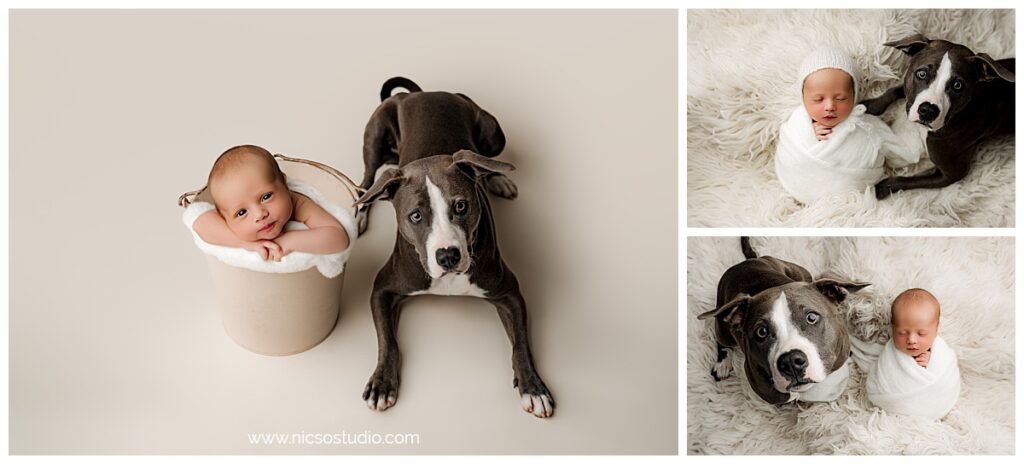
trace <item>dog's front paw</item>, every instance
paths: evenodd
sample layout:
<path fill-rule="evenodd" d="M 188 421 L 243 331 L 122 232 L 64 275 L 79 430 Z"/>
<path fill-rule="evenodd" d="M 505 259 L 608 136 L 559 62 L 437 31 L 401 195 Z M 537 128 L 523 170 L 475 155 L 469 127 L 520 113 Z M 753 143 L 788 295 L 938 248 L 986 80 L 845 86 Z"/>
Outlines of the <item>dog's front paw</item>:
<path fill-rule="evenodd" d="M 555 407 L 555 403 L 552 395 L 541 379 L 537 378 L 527 382 L 516 382 L 516 387 L 517 391 L 520 396 L 521 406 L 525 412 L 530 413 L 539 418 L 548 418 L 552 417 Z"/>
<path fill-rule="evenodd" d="M 397 402 L 399 383 L 398 375 L 389 369 L 384 369 L 379 366 L 369 380 L 362 395 L 363 400 L 366 401 L 368 407 L 373 410 L 382 411 L 394 406 Z"/>
<path fill-rule="evenodd" d="M 890 177 L 878 182 L 875 186 L 875 193 L 876 199 L 881 200 L 886 198 L 892 194 L 899 190 L 897 186 L 894 178 Z"/>
<path fill-rule="evenodd" d="M 487 177 L 485 181 L 487 187 L 490 192 L 500 197 L 508 199 L 513 199 L 517 197 L 518 193 L 518 189 L 515 183 L 508 177 L 502 174 L 494 174 Z"/>
<path fill-rule="evenodd" d="M 730 359 L 725 359 L 715 363 L 711 370 L 711 374 L 715 381 L 720 381 L 731 376 L 733 373 L 733 368 L 732 363 Z"/>

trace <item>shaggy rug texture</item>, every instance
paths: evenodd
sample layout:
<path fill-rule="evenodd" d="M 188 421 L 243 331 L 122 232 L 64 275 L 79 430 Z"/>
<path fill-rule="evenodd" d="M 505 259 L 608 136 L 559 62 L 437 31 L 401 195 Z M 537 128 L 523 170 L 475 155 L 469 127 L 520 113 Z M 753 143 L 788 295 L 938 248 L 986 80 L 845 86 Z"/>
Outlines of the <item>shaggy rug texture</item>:
<path fill-rule="evenodd" d="M 947 416 L 937 421 L 886 413 L 867 402 L 864 372 L 852 362 L 847 391 L 833 403 L 791 403 L 775 407 L 759 400 L 742 377 L 742 354 L 733 350 L 730 355 L 736 374 L 717 383 L 709 374 L 716 356 L 712 321 L 698 321 L 695 316 L 714 307 L 718 279 L 727 268 L 743 260 L 738 237 L 695 237 L 688 239 L 687 268 L 687 448 L 689 454 L 1014 454 L 1014 246 L 1012 237 L 781 237 L 752 239 L 752 245 L 759 255 L 769 255 L 805 266 L 814 276 L 829 275 L 874 283 L 839 305 L 852 336 L 881 343 L 890 337 L 889 305 L 894 297 L 907 288 L 920 287 L 932 291 L 943 307 L 939 333 L 958 354 L 963 387 L 957 404 Z"/>
<path fill-rule="evenodd" d="M 773 159 L 780 125 L 801 100 L 795 73 L 804 56 L 820 45 L 831 45 L 847 51 L 858 63 L 862 76 L 860 100 L 876 96 L 901 81 L 910 59 L 904 53 L 881 44 L 918 33 L 964 44 L 977 53 L 982 51 L 997 59 L 1015 56 L 1014 14 L 1012 10 L 692 10 L 687 13 L 687 209 L 689 227 L 924 227 L 1012 227 L 1014 223 L 1014 136 L 1000 136 L 982 144 L 967 178 L 945 188 L 909 190 L 878 202 L 872 192 L 852 192 L 828 197 L 804 206 L 783 190 L 775 174 Z M 919 164 L 886 173 L 910 176 L 933 166 L 925 157 Z M 883 117 L 888 123 L 906 115 L 901 99 Z M 897 133 L 910 137 L 915 135 L 897 129 Z"/>

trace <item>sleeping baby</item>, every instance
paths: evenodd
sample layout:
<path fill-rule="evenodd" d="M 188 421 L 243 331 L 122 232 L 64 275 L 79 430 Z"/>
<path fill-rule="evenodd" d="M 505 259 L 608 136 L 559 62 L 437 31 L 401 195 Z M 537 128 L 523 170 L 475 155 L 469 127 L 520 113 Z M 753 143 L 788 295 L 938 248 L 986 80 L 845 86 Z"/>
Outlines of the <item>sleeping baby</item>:
<path fill-rule="evenodd" d="M 913 288 L 903 292 L 892 303 L 892 337 L 882 350 L 874 367 L 870 369 L 866 386 L 869 400 L 890 413 L 919 416 L 935 419 L 940 419 L 950 411 L 957 401 L 960 391 L 960 376 L 956 354 L 938 334 L 940 314 L 940 303 L 931 293 L 923 289 Z"/>
<path fill-rule="evenodd" d="M 776 172 L 783 187 L 799 201 L 806 204 L 829 194 L 854 191 L 861 192 L 884 178 L 883 166 L 886 161 L 895 168 L 917 163 L 921 153 L 920 145 L 916 141 L 900 139 L 878 116 L 866 114 L 864 105 L 853 105 L 858 95 L 858 75 L 854 61 L 841 51 L 831 48 L 821 48 L 807 56 L 800 65 L 798 80 L 801 85 L 802 105 L 796 108 L 781 128 L 775 160 Z"/>

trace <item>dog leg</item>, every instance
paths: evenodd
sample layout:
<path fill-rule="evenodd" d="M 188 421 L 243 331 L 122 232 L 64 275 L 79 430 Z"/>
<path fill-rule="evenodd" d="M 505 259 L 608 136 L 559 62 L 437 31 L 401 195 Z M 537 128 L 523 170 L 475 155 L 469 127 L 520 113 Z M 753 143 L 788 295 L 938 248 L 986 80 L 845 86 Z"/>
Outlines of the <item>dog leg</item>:
<path fill-rule="evenodd" d="M 379 291 L 375 289 L 371 298 L 371 307 L 378 340 L 378 363 L 364 390 L 362 398 L 372 410 L 383 411 L 395 405 L 397 400 L 400 381 L 400 353 L 396 337 L 401 303 L 406 297 L 387 291 Z"/>
<path fill-rule="evenodd" d="M 901 83 L 899 86 L 891 88 L 878 97 L 860 102 L 866 106 L 866 113 L 874 115 L 881 115 L 894 102 L 905 96 L 904 86 Z"/>
<path fill-rule="evenodd" d="M 485 179 L 485 184 L 488 190 L 493 194 L 506 199 L 513 199 L 517 197 L 518 193 L 518 189 L 515 183 L 508 177 L 503 174 L 497 173 L 489 174 Z"/>
<path fill-rule="evenodd" d="M 731 360 L 728 357 L 728 350 L 722 345 L 717 343 L 717 361 L 711 369 L 711 374 L 715 381 L 720 381 L 731 376 L 733 372 L 733 368 Z"/>
<path fill-rule="evenodd" d="M 552 395 L 535 369 L 529 345 L 527 330 L 527 314 L 525 302 L 519 291 L 515 291 L 501 298 L 488 300 L 495 306 L 512 346 L 512 362 L 514 374 L 513 386 L 517 388 L 520 395 L 521 405 L 524 410 L 539 418 L 549 418 L 554 414 L 555 403 Z"/>
<path fill-rule="evenodd" d="M 891 177 L 884 179 L 875 185 L 876 198 L 880 200 L 886 198 L 896 191 L 923 188 L 941 188 L 952 184 L 960 180 L 966 175 L 966 170 L 963 174 L 957 175 L 948 175 L 936 167 L 934 167 L 919 175 L 910 177 Z"/>

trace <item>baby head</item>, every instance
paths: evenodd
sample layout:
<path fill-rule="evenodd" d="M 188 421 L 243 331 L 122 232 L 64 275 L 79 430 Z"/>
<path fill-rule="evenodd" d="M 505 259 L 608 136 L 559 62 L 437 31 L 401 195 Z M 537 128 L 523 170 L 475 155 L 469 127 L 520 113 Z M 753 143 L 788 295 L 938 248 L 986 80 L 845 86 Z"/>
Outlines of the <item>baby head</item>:
<path fill-rule="evenodd" d="M 849 117 L 855 105 L 857 86 L 857 75 L 855 62 L 847 55 L 836 49 L 825 47 L 814 51 L 802 61 L 799 71 L 799 82 L 801 83 L 803 104 L 813 121 L 830 128 L 835 126 Z"/>
<path fill-rule="evenodd" d="M 893 341 L 897 349 L 911 356 L 915 356 L 930 350 L 937 335 L 940 316 L 940 305 L 937 299 L 928 291 L 918 288 L 913 288 L 900 293 L 892 303 L 892 315 Z"/>
<path fill-rule="evenodd" d="M 286 178 L 271 154 L 259 146 L 243 145 L 228 149 L 216 161 L 210 173 L 207 185 L 219 214 L 223 217 L 228 227 L 239 239 L 247 241 L 270 240 L 280 235 L 293 213 L 293 206 L 290 193 L 286 185 Z"/>

